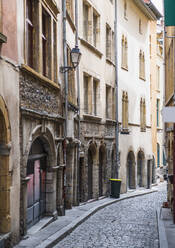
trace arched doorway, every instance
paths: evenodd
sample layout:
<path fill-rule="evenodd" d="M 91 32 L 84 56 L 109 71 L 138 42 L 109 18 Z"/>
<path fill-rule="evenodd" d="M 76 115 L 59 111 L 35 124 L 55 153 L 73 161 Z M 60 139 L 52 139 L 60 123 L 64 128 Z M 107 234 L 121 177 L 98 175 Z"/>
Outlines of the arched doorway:
<path fill-rule="evenodd" d="M 0 98 L 0 233 L 6 233 L 10 231 L 10 182 L 11 180 L 9 172 L 9 159 L 10 149 L 8 145 L 10 141 L 10 125 L 8 117 L 7 109 L 3 100 L 1 96 Z"/>
<path fill-rule="evenodd" d="M 88 199 L 92 199 L 93 195 L 93 154 L 91 149 L 89 147 L 88 152 Z"/>
<path fill-rule="evenodd" d="M 144 185 L 143 178 L 144 180 L 144 162 L 145 164 L 144 157 L 144 153 L 141 151 L 139 151 L 137 158 L 137 184 L 139 187 L 143 187 Z"/>
<path fill-rule="evenodd" d="M 134 189 L 136 188 L 135 177 L 135 157 L 133 152 L 131 150 L 128 154 L 127 159 L 127 187 L 130 189 Z"/>
<path fill-rule="evenodd" d="M 105 194 L 105 177 L 106 161 L 106 150 L 105 145 L 101 145 L 103 146 L 100 146 L 99 153 L 99 196 L 101 196 Z"/>
<path fill-rule="evenodd" d="M 39 221 L 44 215 L 46 211 L 46 177 L 47 157 L 47 153 L 45 149 L 45 143 L 43 139 L 39 138 L 37 138 L 33 143 L 31 147 L 27 163 L 27 176 L 29 180 L 27 184 L 27 216 L 26 214 L 27 222 L 27 228 L 29 228 Z"/>

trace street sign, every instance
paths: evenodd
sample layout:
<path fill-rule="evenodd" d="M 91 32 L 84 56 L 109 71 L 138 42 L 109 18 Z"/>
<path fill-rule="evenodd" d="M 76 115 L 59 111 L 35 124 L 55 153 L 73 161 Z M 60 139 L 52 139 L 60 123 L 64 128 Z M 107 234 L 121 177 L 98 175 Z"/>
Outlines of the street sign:
<path fill-rule="evenodd" d="M 175 107 L 173 106 L 171 107 L 163 107 L 162 112 L 161 110 L 163 122 L 170 123 L 175 123 Z"/>
<path fill-rule="evenodd" d="M 175 0 L 164 0 L 164 6 L 165 22 L 165 26 L 175 26 L 175 14 L 174 16 L 175 8 Z"/>

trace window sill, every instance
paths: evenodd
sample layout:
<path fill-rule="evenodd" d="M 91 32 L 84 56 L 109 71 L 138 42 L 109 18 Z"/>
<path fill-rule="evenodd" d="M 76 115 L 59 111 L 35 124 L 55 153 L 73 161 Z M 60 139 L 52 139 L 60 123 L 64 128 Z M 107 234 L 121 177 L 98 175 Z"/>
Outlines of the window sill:
<path fill-rule="evenodd" d="M 3 34 L 0 32 L 0 43 L 6 43 L 7 41 L 7 37 Z"/>
<path fill-rule="evenodd" d="M 139 80 L 140 79 L 144 81 L 146 81 L 145 77 L 139 76 Z"/>
<path fill-rule="evenodd" d="M 51 80 L 39 73 L 35 71 L 35 70 L 28 66 L 24 64 L 21 65 L 21 70 L 22 70 L 29 73 L 30 74 L 34 77 L 38 79 L 43 83 L 44 83 L 45 86 L 49 86 L 57 89 L 60 89 L 60 85 L 55 83 L 55 82 Z"/>
<path fill-rule="evenodd" d="M 121 68 L 124 70 L 128 71 L 128 67 L 127 66 L 123 66 L 122 64 Z"/>
<path fill-rule="evenodd" d="M 127 135 L 130 134 L 130 130 L 127 128 L 122 128 L 120 133 L 123 134 Z"/>
<path fill-rule="evenodd" d="M 72 18 L 68 12 L 67 10 L 66 13 L 67 19 L 73 31 L 74 33 L 76 29 L 76 27 Z"/>
<path fill-rule="evenodd" d="M 116 123 L 116 121 L 112 119 L 106 119 L 106 123 L 113 123 L 111 124 Z"/>
<path fill-rule="evenodd" d="M 98 116 L 87 114 L 83 114 L 83 118 L 89 120 L 93 120 L 99 122 L 101 122 L 102 118 Z"/>
<path fill-rule="evenodd" d="M 87 41 L 85 39 L 81 38 L 80 39 L 81 43 L 88 48 L 97 55 L 97 56 L 101 58 L 103 55 L 99 50 Z"/>
<path fill-rule="evenodd" d="M 115 65 L 113 61 L 109 58 L 106 58 L 106 62 L 109 64 L 114 66 L 115 68 Z"/>

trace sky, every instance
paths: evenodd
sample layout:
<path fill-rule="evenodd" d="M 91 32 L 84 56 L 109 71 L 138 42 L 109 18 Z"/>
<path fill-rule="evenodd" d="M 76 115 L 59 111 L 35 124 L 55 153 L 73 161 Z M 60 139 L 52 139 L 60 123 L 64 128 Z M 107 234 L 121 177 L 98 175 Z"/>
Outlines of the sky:
<path fill-rule="evenodd" d="M 162 15 L 163 13 L 163 0 L 152 0 L 153 3 L 161 13 Z"/>

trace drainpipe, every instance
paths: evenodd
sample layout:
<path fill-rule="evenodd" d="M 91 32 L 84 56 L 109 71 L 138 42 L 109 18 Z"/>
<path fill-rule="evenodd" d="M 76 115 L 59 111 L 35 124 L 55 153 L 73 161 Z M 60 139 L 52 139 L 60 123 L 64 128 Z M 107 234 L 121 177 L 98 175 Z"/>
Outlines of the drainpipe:
<path fill-rule="evenodd" d="M 64 160 L 65 166 L 67 163 L 66 149 L 67 131 L 68 113 L 68 74 L 67 70 L 64 74 L 65 93 L 65 117 L 64 140 Z M 67 65 L 67 48 L 66 31 L 66 0 L 62 0 L 62 4 L 63 22 L 63 66 L 66 67 Z M 64 183 L 64 210 L 65 208 L 65 182 Z M 63 171 L 63 180 L 65 181 L 65 168 Z"/>
<path fill-rule="evenodd" d="M 116 106 L 116 122 L 115 131 L 116 149 L 116 171 L 114 177 L 118 178 L 119 174 L 119 142 L 119 128 L 118 111 L 118 79 L 118 48 L 117 33 L 118 29 L 117 31 L 117 0 L 115 0 L 115 23 L 114 27 L 115 39 L 115 82 L 116 98 L 116 102 L 115 100 Z"/>
<path fill-rule="evenodd" d="M 76 69 L 77 88 L 77 99 L 78 115 L 78 141 L 80 141 L 80 91 L 79 74 L 79 64 L 78 67 Z M 79 187 L 79 174 L 80 158 L 80 142 L 78 142 L 77 159 L 77 204 L 79 204 L 79 194 L 80 196 Z M 75 45 L 78 46 L 78 0 L 75 0 L 75 25 L 76 29 L 75 38 Z"/>

